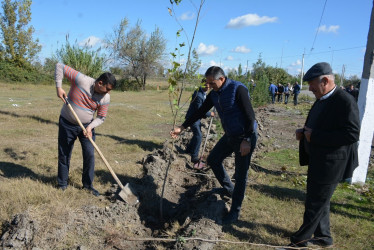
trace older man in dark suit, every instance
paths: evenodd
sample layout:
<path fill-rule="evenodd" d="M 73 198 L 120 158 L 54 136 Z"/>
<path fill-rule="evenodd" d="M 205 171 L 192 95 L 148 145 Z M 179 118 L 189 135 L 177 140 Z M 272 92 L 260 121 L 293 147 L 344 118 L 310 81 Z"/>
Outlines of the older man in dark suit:
<path fill-rule="evenodd" d="M 309 69 L 302 80 L 309 82 L 309 90 L 312 91 L 317 99 L 309 112 L 304 128 L 296 129 L 296 139 L 300 141 L 299 149 L 300 165 L 308 165 L 307 193 L 306 194 L 305 209 L 303 223 L 298 231 L 293 234 L 290 239 L 292 247 L 301 247 L 313 245 L 317 245 L 326 247 L 332 245 L 333 241 L 330 231 L 330 221 L 329 217 L 330 209 L 330 200 L 338 183 L 343 180 L 352 177 L 353 170 L 357 167 L 358 163 L 357 143 L 359 139 L 360 125 L 358 108 L 355 99 L 345 91 L 336 87 L 332 70 L 329 64 L 324 62 L 316 64 Z"/>

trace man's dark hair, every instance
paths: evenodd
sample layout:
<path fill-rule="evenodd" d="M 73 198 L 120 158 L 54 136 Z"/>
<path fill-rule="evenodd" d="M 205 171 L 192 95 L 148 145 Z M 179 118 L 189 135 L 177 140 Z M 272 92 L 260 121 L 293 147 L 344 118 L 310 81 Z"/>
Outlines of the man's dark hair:
<path fill-rule="evenodd" d="M 205 73 L 205 77 L 209 77 L 210 76 L 214 78 L 216 80 L 220 78 L 220 77 L 224 77 L 226 78 L 225 74 L 222 68 L 221 68 L 217 66 L 211 66 L 210 69 L 209 67 Z"/>
<path fill-rule="evenodd" d="M 115 76 L 111 73 L 110 72 L 106 72 L 102 74 L 96 79 L 95 83 L 96 82 L 102 81 L 103 85 L 105 85 L 109 84 L 113 86 L 113 88 L 115 88 L 117 83 Z"/>

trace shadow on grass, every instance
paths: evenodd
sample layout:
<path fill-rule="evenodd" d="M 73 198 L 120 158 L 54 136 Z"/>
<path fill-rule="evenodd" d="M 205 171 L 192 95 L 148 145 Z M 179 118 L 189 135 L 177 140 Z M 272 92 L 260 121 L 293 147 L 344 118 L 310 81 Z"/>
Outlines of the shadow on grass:
<path fill-rule="evenodd" d="M 370 221 L 374 221 L 374 217 L 372 215 L 374 214 L 374 210 L 367 207 L 354 205 L 350 204 L 344 204 L 333 202 L 331 202 L 330 207 L 330 211 L 333 213 L 341 215 L 351 219 L 361 219 Z M 362 212 L 368 215 L 367 216 L 359 215 L 358 213 L 362 213 Z M 348 211 L 353 211 L 351 212 Z"/>
<path fill-rule="evenodd" d="M 149 151 L 153 151 L 154 149 L 158 149 L 162 147 L 162 145 L 154 143 L 155 142 L 149 141 L 138 140 L 132 139 L 128 139 L 120 137 L 113 135 L 108 135 L 97 133 L 95 134 L 98 136 L 103 136 L 108 137 L 119 142 L 120 143 L 124 143 L 132 145 L 137 145 L 144 150 Z M 52 124 L 57 126 L 60 124 L 57 122 L 53 121 L 42 118 L 37 116 L 31 115 L 20 115 L 14 112 L 12 112 L 4 111 L 0 110 L 0 114 L 11 116 L 17 118 L 27 118 L 32 119 L 41 123 L 48 124 Z"/>
<path fill-rule="evenodd" d="M 37 116 L 31 115 L 20 115 L 16 113 L 12 112 L 4 111 L 0 110 L 0 114 L 7 115 L 18 118 L 27 118 L 35 120 L 41 123 L 50 124 L 52 124 L 58 126 L 58 122 L 53 121 L 42 118 Z"/>
<path fill-rule="evenodd" d="M 153 151 L 154 149 L 158 149 L 162 148 L 162 144 L 158 144 L 151 141 L 147 141 L 135 139 L 128 139 L 113 135 L 108 135 L 97 133 L 96 132 L 96 136 L 101 136 L 108 137 L 120 143 L 121 144 L 138 145 L 141 148 L 146 151 Z"/>
<path fill-rule="evenodd" d="M 278 242 L 269 242 L 269 238 L 265 238 L 259 233 L 254 233 L 259 231 L 258 228 L 264 228 L 269 234 L 274 235 L 279 235 L 285 237 L 291 235 L 294 233 L 286 229 L 277 227 L 273 225 L 265 224 L 260 224 L 244 221 L 240 220 L 234 224 L 238 228 L 234 228 L 233 225 L 228 225 L 223 227 L 223 232 L 228 233 L 236 237 L 241 241 L 251 242 L 259 244 L 276 245 Z M 238 229 L 248 229 L 252 232 L 244 232 Z"/>
<path fill-rule="evenodd" d="M 282 187 L 265 185 L 258 184 L 254 184 L 250 186 L 250 187 L 255 190 L 262 193 L 262 194 L 282 200 L 288 200 L 286 199 L 294 200 L 305 201 L 305 192 L 300 190 Z"/>
<path fill-rule="evenodd" d="M 35 180 L 39 180 L 43 182 L 44 183 L 46 183 L 54 185 L 56 184 L 56 178 L 58 177 L 53 177 L 41 175 L 39 175 L 33 172 L 33 171 L 26 167 L 21 165 L 9 162 L 0 162 L 0 169 L 3 173 L 3 177 L 8 178 L 27 178 L 25 177 Z"/>
<path fill-rule="evenodd" d="M 268 174 L 270 174 L 276 176 L 281 176 L 283 174 L 291 175 L 292 176 L 297 176 L 302 174 L 299 173 L 288 171 L 273 170 L 265 168 L 261 166 L 256 163 L 251 162 L 250 167 L 256 172 L 262 172 Z"/>

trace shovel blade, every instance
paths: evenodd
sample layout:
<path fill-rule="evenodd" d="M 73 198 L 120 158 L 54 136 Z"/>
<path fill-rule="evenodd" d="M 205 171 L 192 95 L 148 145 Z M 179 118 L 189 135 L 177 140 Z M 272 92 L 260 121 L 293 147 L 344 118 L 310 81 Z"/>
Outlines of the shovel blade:
<path fill-rule="evenodd" d="M 138 197 L 134 194 L 128 182 L 124 187 L 119 193 L 118 195 L 127 203 L 130 205 L 137 205 L 135 204 L 139 203 Z"/>

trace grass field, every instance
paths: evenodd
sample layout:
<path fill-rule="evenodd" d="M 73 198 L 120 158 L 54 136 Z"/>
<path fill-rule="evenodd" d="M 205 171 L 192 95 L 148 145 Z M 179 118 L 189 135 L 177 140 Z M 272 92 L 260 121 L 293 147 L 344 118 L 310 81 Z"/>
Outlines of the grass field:
<path fill-rule="evenodd" d="M 56 95 L 54 86 L 39 85 L 23 85 L 0 83 L 0 224 L 10 221 L 13 216 L 26 210 L 38 211 L 40 217 L 50 221 L 51 226 L 63 222 L 62 218 L 71 211 L 84 205 L 106 206 L 110 202 L 103 198 L 93 197 L 80 189 L 82 165 L 80 143 L 76 143 L 71 161 L 70 184 L 66 192 L 62 192 L 56 189 L 57 162 L 57 143 L 58 119 L 62 102 Z M 288 243 L 287 235 L 295 231 L 301 225 L 304 206 L 306 168 L 298 167 L 296 151 L 281 149 L 263 154 L 257 163 L 268 169 L 279 170 L 279 165 L 299 174 L 292 175 L 286 174 L 281 175 L 250 171 L 250 184 L 247 191 L 240 220 L 237 224 L 224 229 L 224 239 L 257 243 L 267 243 L 271 245 L 283 245 Z M 106 122 L 96 129 L 96 142 L 114 170 L 118 175 L 136 178 L 143 174 L 141 160 L 151 151 L 160 147 L 165 140 L 170 138 L 168 134 L 172 126 L 172 120 L 167 91 L 149 91 L 140 92 L 112 92 L 109 113 Z M 336 243 L 336 249 L 374 249 L 374 197 L 373 186 L 374 180 L 373 169 L 370 169 L 367 184 L 363 187 L 357 187 L 345 184 L 340 184 L 332 199 L 331 229 Z M 114 181 L 97 154 L 94 186 L 101 192 L 105 192 Z M 264 249 L 251 245 L 234 245 L 221 243 L 217 245 L 217 249 Z M 185 101 L 190 93 L 185 91 Z M 70 87 L 64 86 L 65 91 Z"/>

